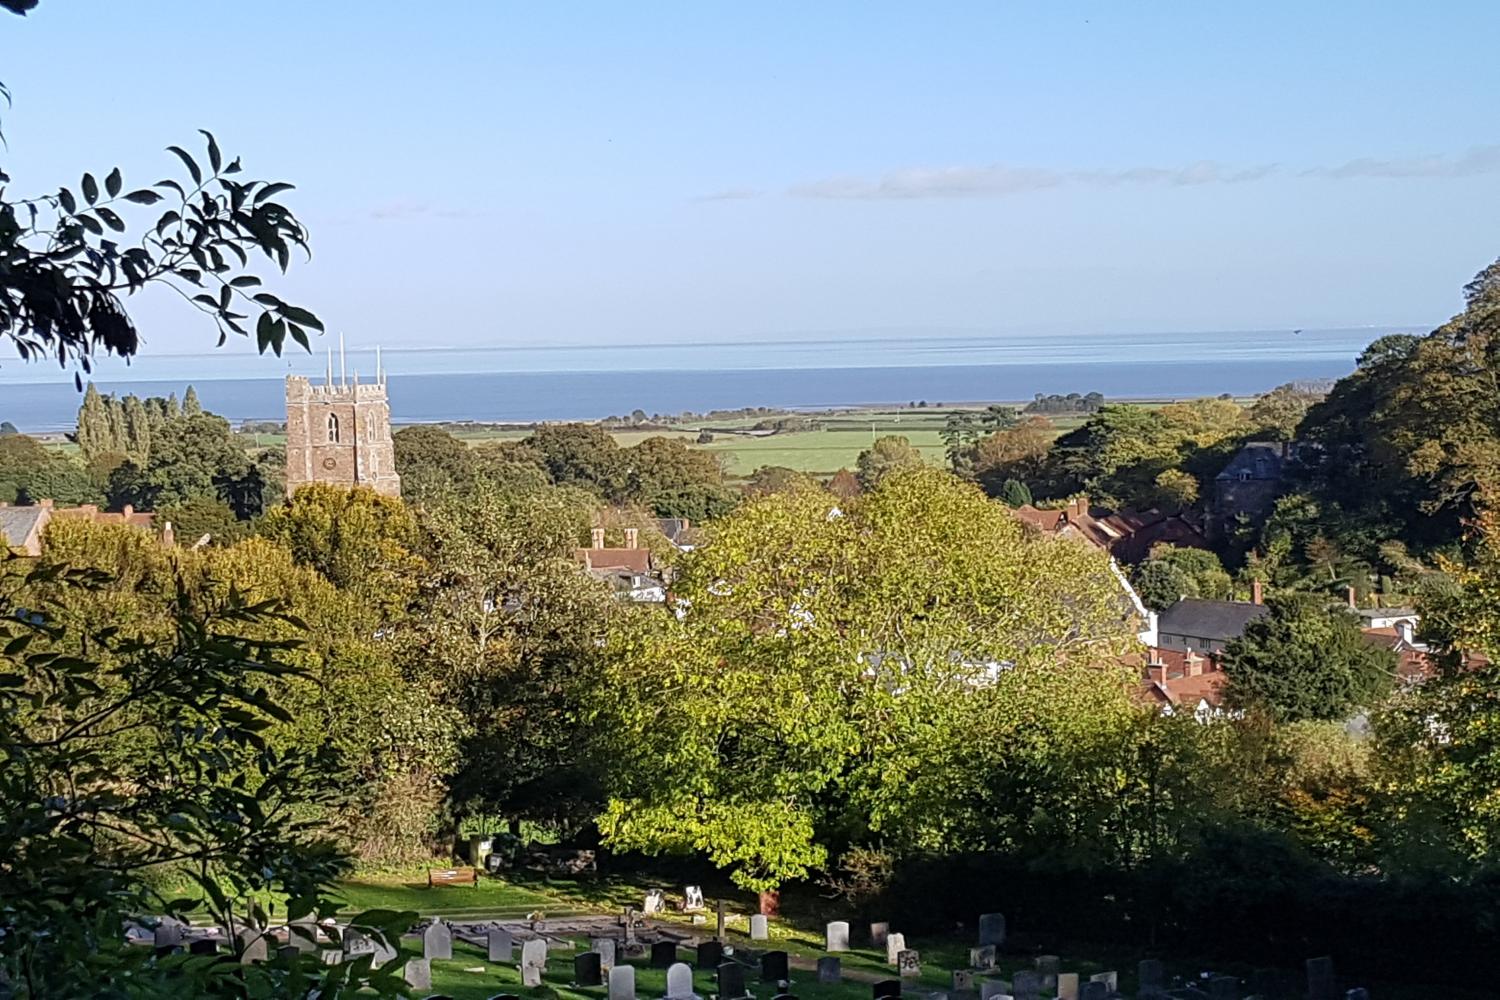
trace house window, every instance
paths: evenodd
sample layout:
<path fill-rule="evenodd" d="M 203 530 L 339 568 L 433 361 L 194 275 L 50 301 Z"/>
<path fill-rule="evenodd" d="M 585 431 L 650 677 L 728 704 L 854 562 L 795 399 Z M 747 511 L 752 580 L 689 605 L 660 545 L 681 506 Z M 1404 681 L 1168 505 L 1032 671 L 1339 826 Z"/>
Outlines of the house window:
<path fill-rule="evenodd" d="M 339 444 L 340 436 L 339 423 L 337 415 L 333 414 L 329 414 L 327 424 L 327 439 L 329 443 Z"/>

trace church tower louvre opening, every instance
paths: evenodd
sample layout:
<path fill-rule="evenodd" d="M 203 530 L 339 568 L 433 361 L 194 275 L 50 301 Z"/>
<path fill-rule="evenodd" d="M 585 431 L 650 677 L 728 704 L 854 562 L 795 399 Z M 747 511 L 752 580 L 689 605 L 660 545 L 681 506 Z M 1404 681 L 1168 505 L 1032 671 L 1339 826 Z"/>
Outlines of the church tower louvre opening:
<path fill-rule="evenodd" d="M 339 376 L 334 378 L 331 349 L 325 381 L 320 385 L 302 376 L 287 376 L 285 385 L 286 405 L 286 490 L 289 498 L 300 487 L 311 483 L 326 483 L 348 487 L 367 486 L 384 495 L 400 496 L 400 478 L 395 467 L 386 376 L 377 354 L 375 381 L 361 384 L 357 371 L 351 381 L 345 374 L 343 343 L 341 337 Z"/>

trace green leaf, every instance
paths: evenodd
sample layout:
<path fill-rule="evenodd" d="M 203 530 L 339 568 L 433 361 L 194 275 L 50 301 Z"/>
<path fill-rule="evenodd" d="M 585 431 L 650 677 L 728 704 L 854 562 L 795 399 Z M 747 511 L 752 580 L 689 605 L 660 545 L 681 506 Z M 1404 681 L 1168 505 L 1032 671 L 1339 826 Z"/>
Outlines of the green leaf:
<path fill-rule="evenodd" d="M 107 193 L 110 197 L 114 197 L 118 195 L 122 187 L 122 177 L 121 172 L 117 166 L 107 176 L 105 182 L 105 188 Z"/>
<path fill-rule="evenodd" d="M 324 326 L 314 314 L 303 308 L 283 303 L 281 311 L 284 317 L 288 320 L 321 332 L 325 331 Z"/>
<path fill-rule="evenodd" d="M 58 195 L 59 203 L 65 212 L 71 215 L 75 212 L 77 207 L 76 200 L 71 192 L 65 188 L 60 188 Z"/>
<path fill-rule="evenodd" d="M 201 170 L 192 157 L 184 150 L 178 146 L 173 145 L 167 147 L 168 151 L 172 152 L 180 158 L 188 170 L 195 183 L 201 185 L 202 181 L 202 174 Z"/>
<path fill-rule="evenodd" d="M 236 288 L 241 288 L 258 286 L 262 283 L 258 277 L 251 275 L 243 275 L 232 278 L 229 283 Z"/>
<path fill-rule="evenodd" d="M 263 354 L 271 344 L 274 328 L 274 319 L 270 312 L 263 312 L 258 319 L 256 326 L 256 338 L 258 350 Z"/>
<path fill-rule="evenodd" d="M 143 189 L 124 195 L 125 200 L 137 204 L 150 205 L 162 200 L 160 195 L 148 189 Z"/>
<path fill-rule="evenodd" d="M 120 217 L 112 210 L 106 207 L 100 207 L 95 210 L 99 217 L 112 229 L 118 232 L 125 231 L 126 226 Z"/>
<path fill-rule="evenodd" d="M 254 196 L 253 203 L 258 205 L 269 198 L 281 192 L 294 189 L 294 185 L 283 182 L 277 182 L 268 184 L 261 188 Z"/>
<path fill-rule="evenodd" d="M 214 136 L 209 132 L 202 129 L 198 130 L 206 137 L 209 161 L 212 170 L 215 174 L 219 173 L 222 163 L 220 150 Z"/>
<path fill-rule="evenodd" d="M 300 326 L 295 323 L 288 322 L 288 330 L 293 339 L 305 350 L 310 352 L 310 342 L 306 331 Z"/>
<path fill-rule="evenodd" d="M 91 173 L 85 173 L 82 178 L 81 185 L 81 189 L 88 204 L 92 205 L 95 204 L 98 198 L 99 190 L 97 182 Z"/>
<path fill-rule="evenodd" d="M 103 235 L 103 228 L 98 221 L 86 213 L 81 213 L 74 217 L 87 230 L 95 235 Z"/>

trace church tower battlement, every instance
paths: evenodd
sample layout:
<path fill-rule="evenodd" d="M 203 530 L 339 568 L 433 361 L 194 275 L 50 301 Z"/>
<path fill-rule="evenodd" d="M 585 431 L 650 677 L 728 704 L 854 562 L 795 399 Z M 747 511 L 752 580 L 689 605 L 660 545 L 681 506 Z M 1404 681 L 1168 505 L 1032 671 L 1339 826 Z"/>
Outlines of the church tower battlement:
<path fill-rule="evenodd" d="M 286 377 L 286 490 L 289 498 L 302 485 L 318 482 L 351 487 L 365 485 L 384 495 L 400 496 L 400 479 L 395 466 L 386 380 L 377 355 L 375 383 L 360 384 L 357 371 L 351 383 L 345 377 L 341 339 L 339 380 L 333 378 L 331 349 L 325 383 L 319 385 L 302 376 Z"/>

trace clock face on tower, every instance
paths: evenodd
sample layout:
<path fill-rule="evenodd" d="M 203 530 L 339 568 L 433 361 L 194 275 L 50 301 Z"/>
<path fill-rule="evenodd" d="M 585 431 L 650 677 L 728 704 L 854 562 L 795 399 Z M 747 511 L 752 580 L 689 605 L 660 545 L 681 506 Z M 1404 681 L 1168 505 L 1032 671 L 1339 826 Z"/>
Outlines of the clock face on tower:
<path fill-rule="evenodd" d="M 330 471 L 336 468 L 337 463 L 335 458 L 330 456 L 331 457 L 325 457 L 322 461 L 323 468 Z"/>

